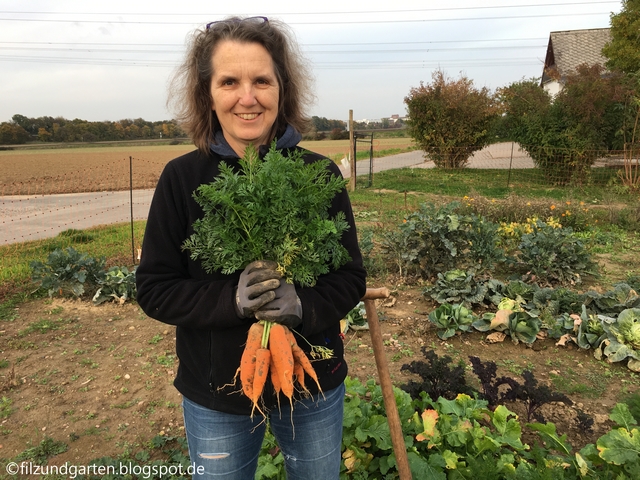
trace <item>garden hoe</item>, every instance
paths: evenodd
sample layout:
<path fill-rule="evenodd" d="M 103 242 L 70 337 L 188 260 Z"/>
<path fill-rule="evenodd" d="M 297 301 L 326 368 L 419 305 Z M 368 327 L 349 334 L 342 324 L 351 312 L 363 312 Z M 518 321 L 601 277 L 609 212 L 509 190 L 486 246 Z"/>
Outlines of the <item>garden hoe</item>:
<path fill-rule="evenodd" d="M 374 300 L 389 297 L 389 290 L 385 287 L 380 288 L 367 288 L 365 295 L 362 299 L 366 310 L 366 316 L 371 336 L 375 359 L 390 431 L 392 443 L 397 463 L 400 480 L 411 480 L 412 478 L 399 415 L 383 345 L 382 336 Z"/>

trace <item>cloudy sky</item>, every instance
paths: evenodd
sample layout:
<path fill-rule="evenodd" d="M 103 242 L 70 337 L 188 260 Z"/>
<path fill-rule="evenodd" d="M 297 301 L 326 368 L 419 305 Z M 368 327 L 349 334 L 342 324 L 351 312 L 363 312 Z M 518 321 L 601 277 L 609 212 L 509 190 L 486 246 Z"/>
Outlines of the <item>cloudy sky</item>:
<path fill-rule="evenodd" d="M 168 78 L 181 60 L 187 35 L 207 23 L 231 15 L 263 15 L 289 23 L 313 69 L 317 101 L 309 114 L 347 121 L 350 108 L 356 120 L 378 118 L 407 113 L 403 101 L 411 88 L 430 81 L 433 70 L 441 69 L 454 79 L 462 74 L 473 80 L 475 86 L 495 89 L 523 78 L 540 77 L 550 31 L 609 27 L 610 14 L 620 12 L 622 1 L 564 0 L 447 0 L 398 0 L 385 2 L 330 0 L 319 2 L 292 2 L 288 0 L 218 2 L 195 0 L 168 1 L 111 0 L 107 3 L 79 0 L 0 0 L 0 122 L 9 120 L 17 113 L 31 117 L 58 116 L 96 121 L 141 117 L 152 121 L 172 118 L 165 105 Z"/>

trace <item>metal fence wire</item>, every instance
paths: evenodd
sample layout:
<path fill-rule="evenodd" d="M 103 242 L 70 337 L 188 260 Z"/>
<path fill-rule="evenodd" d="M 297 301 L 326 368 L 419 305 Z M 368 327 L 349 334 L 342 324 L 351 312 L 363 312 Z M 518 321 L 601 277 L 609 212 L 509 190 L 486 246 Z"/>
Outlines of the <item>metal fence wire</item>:
<path fill-rule="evenodd" d="M 27 181 L 6 181 L 0 184 L 0 245 L 31 241 L 55 236 L 69 229 L 83 230 L 94 226 L 145 220 L 156 183 L 166 161 L 128 156 L 100 162 L 88 161 L 81 168 L 56 175 L 48 171 L 31 171 Z M 476 152 L 465 163 L 464 168 L 448 171 L 452 175 L 486 175 L 486 170 L 495 170 L 505 177 L 506 186 L 519 182 L 555 185 L 609 185 L 613 183 L 633 182 L 638 185 L 640 174 L 638 163 L 639 149 L 628 147 L 623 151 L 609 153 L 560 150 L 552 151 L 543 147 L 530 147 L 523 149 L 517 144 L 506 142 L 493 145 Z M 371 153 L 370 158 L 357 162 L 356 174 L 363 177 L 358 184 L 376 187 L 376 176 L 387 170 L 409 168 L 437 168 L 429 154 L 419 151 L 373 159 L 372 140 L 363 139 Z M 340 166 L 345 176 L 349 176 L 350 169 Z M 138 239 L 125 239 L 131 242 L 133 251 Z M 13 168 L 8 164 L 0 164 L 1 169 Z"/>

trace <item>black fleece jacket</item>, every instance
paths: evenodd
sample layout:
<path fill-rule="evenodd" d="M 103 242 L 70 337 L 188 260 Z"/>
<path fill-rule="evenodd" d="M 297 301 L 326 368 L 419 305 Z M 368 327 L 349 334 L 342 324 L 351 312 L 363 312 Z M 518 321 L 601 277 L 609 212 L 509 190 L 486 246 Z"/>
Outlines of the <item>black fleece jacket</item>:
<path fill-rule="evenodd" d="M 143 243 L 141 261 L 136 273 L 138 303 L 148 316 L 177 327 L 176 350 L 180 362 L 174 385 L 185 397 L 207 408 L 234 414 L 251 414 L 250 400 L 241 393 L 241 386 L 234 379 L 252 319 L 242 319 L 237 316 L 234 306 L 234 292 L 241 271 L 228 275 L 217 272 L 206 274 L 199 261 L 193 261 L 182 248 L 183 243 L 193 232 L 193 222 L 205 214 L 192 195 L 199 185 L 211 182 L 219 173 L 220 160 L 234 166 L 239 159 L 233 157 L 223 157 L 213 152 L 208 155 L 193 151 L 169 162 L 160 177 L 151 205 Z M 333 359 L 312 362 L 324 392 L 338 386 L 346 378 L 347 371 L 339 325 L 340 320 L 359 302 L 366 289 L 366 275 L 358 245 L 354 220 L 347 192 L 343 191 L 334 198 L 330 213 L 332 217 L 341 210 L 345 213 L 350 227 L 341 240 L 353 259 L 338 270 L 321 276 L 314 287 L 296 289 L 303 306 L 303 320 L 298 333 L 308 341 L 299 338 L 299 345 L 308 352 L 309 344 L 325 346 L 333 350 Z M 266 408 L 272 408 L 277 402 L 269 384 L 265 392 Z M 304 150 L 304 162 L 313 162 L 324 157 Z M 339 168 L 331 161 L 330 172 L 340 176 Z"/>

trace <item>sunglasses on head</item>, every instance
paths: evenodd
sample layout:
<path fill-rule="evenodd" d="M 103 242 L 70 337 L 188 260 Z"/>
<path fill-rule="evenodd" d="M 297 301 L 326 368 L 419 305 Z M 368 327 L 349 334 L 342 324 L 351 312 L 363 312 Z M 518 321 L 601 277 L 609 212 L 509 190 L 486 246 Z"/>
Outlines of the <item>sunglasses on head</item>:
<path fill-rule="evenodd" d="M 206 31 L 216 24 L 221 23 L 230 23 L 228 22 L 235 23 L 245 22 L 262 23 L 268 23 L 268 18 L 263 16 L 255 16 L 253 17 L 249 17 L 241 19 L 236 19 L 217 21 L 211 22 L 206 25 Z"/>

